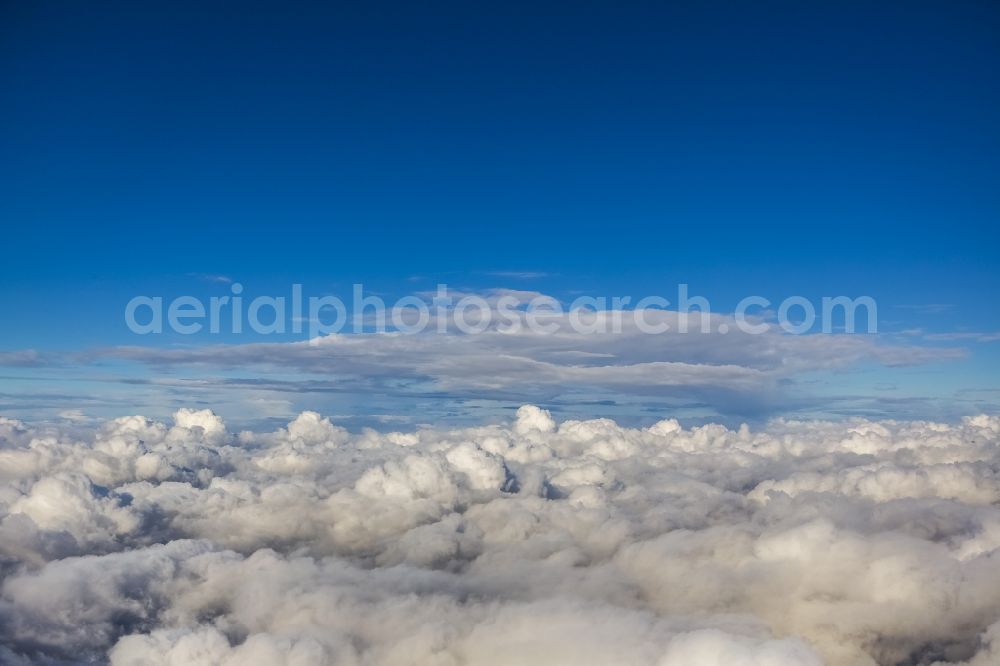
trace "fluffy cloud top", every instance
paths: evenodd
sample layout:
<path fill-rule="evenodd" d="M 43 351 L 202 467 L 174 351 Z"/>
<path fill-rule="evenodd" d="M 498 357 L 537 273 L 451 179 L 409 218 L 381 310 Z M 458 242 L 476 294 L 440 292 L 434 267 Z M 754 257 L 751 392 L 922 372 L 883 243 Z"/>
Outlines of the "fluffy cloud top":
<path fill-rule="evenodd" d="M 95 426 L 69 420 L 61 430 L 0 418 L 0 660 L 11 664 L 218 665 L 375 665 L 608 664 L 664 666 L 780 666 L 924 664 L 995 665 L 1000 651 L 1000 417 L 978 416 L 953 425 L 925 422 L 773 422 L 760 432 L 712 425 L 685 430 L 675 419 L 634 430 L 604 419 L 556 423 L 546 410 L 525 405 L 508 426 L 351 433 L 313 412 L 304 412 L 278 431 L 231 433 L 212 411 L 179 410 L 171 426 L 133 415 Z"/>

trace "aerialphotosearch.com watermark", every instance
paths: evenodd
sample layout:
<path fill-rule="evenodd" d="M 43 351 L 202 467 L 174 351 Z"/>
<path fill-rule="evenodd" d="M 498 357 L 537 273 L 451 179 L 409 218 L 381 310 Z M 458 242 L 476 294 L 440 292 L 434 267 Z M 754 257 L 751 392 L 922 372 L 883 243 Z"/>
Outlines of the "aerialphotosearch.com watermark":
<path fill-rule="evenodd" d="M 229 294 L 203 299 L 188 295 L 166 300 L 161 296 L 135 296 L 125 306 L 125 322 L 131 332 L 141 335 L 160 334 L 166 331 L 186 335 L 207 333 L 305 334 L 310 340 L 337 333 L 393 333 L 397 334 L 444 333 L 476 334 L 485 332 L 553 334 L 571 332 L 579 334 L 604 334 L 636 331 L 643 334 L 686 333 L 692 332 L 726 334 L 734 330 L 755 336 L 777 328 L 788 334 L 877 332 L 877 305 L 872 297 L 823 297 L 818 305 L 803 296 L 791 296 L 776 304 L 761 296 L 746 296 L 729 315 L 714 314 L 708 298 L 690 295 L 687 283 L 678 284 L 675 302 L 658 295 L 635 298 L 628 296 L 580 296 L 567 305 L 551 296 L 531 292 L 497 291 L 483 295 L 449 291 L 447 284 L 439 284 L 435 292 L 403 296 L 390 304 L 378 295 L 365 293 L 363 284 L 354 284 L 349 304 L 336 295 L 304 296 L 302 284 L 292 284 L 289 297 L 264 295 L 248 299 L 241 283 L 232 283 Z"/>

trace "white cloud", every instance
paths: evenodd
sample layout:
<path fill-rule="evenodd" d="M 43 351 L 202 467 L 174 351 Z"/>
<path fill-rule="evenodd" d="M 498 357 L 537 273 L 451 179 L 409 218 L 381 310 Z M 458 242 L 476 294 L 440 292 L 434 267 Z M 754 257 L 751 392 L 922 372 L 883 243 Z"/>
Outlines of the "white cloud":
<path fill-rule="evenodd" d="M 687 429 L 671 418 L 639 430 L 605 419 L 556 422 L 547 411 L 528 405 L 506 426 L 351 433 L 312 411 L 273 431 L 232 433 L 212 411 L 179 409 L 172 425 L 133 415 L 95 426 L 70 420 L 39 428 L 0 417 L 0 661 L 13 664 L 101 662 L 124 665 L 311 664 L 647 664 L 651 666 L 790 666 L 928 663 L 982 665 L 995 663 L 1000 623 L 1000 417 L 979 415 L 951 425 L 924 421 L 774 421 L 761 430 L 711 425 Z"/>
<path fill-rule="evenodd" d="M 410 335 L 394 333 L 333 334 L 308 341 L 275 343 L 267 342 L 175 348 L 130 346 L 96 351 L 97 357 L 133 361 L 157 368 L 183 368 L 185 372 L 241 370 L 254 374 L 249 384 L 208 380 L 205 386 L 334 392 L 338 390 L 383 396 L 449 396 L 490 399 L 579 402 L 583 396 L 621 400 L 666 399 L 695 401 L 723 417 L 754 416 L 792 408 L 808 398 L 804 379 L 869 364 L 895 368 L 962 358 L 964 349 L 921 346 L 868 335 L 787 335 L 774 325 L 758 336 L 741 332 L 732 316 L 711 314 L 711 332 L 702 334 L 699 314 L 693 314 L 688 333 L 677 333 L 682 315 L 672 311 L 648 310 L 644 316 L 648 323 L 669 325 L 670 332 L 654 335 L 642 331 L 630 313 L 623 317 L 621 332 L 582 333 L 573 331 L 568 315 L 553 316 L 562 328 L 553 334 L 534 332 L 524 323 L 526 314 L 518 312 L 521 329 L 504 332 L 499 321 L 481 334 L 463 334 L 451 328 L 441 335 L 433 322 L 425 333 Z M 484 295 L 493 308 L 503 291 L 497 290 Z M 610 320 L 614 314 L 586 315 Z M 518 292 L 523 299 L 536 292 Z M 178 388 L 194 389 L 189 383 Z M 717 332 L 725 325 L 727 334 Z"/>

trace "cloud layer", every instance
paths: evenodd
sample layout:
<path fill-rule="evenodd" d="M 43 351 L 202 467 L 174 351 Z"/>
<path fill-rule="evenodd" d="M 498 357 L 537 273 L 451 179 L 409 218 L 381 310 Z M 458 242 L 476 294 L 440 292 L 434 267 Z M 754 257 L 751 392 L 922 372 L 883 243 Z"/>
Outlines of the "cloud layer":
<path fill-rule="evenodd" d="M 0 366 L 9 366 L 8 392 L 0 393 L 0 411 L 33 420 L 51 420 L 73 408 L 105 418 L 133 410 L 163 419 L 181 406 L 209 406 L 242 425 L 270 428 L 303 410 L 322 409 L 352 428 L 385 424 L 455 426 L 499 420 L 525 401 L 545 405 L 565 418 L 588 419 L 593 405 L 602 404 L 605 414 L 629 425 L 644 424 L 665 409 L 684 419 L 737 425 L 743 421 L 762 423 L 771 417 L 830 418 L 847 417 L 954 420 L 969 413 L 996 413 L 991 386 L 968 373 L 958 382 L 953 374 L 959 364 L 968 362 L 972 340 L 935 341 L 909 332 L 869 334 L 823 333 L 789 335 L 767 311 L 742 323 L 760 328 L 755 335 L 741 329 L 735 315 L 650 309 L 594 311 L 585 307 L 541 314 L 499 308 L 501 299 L 558 301 L 540 292 L 496 289 L 476 293 L 448 292 L 453 298 L 476 298 L 484 309 L 469 308 L 465 324 L 485 326 L 479 334 L 457 324 L 454 309 L 428 316 L 421 333 L 403 333 L 420 319 L 413 308 L 402 308 L 381 333 L 378 315 L 368 309 L 350 320 L 349 333 L 271 338 L 263 335 L 135 336 L 134 344 L 64 352 L 24 350 L 0 354 Z M 433 304 L 434 293 L 417 293 L 406 297 Z M 939 373 L 929 385 L 929 373 Z"/>
<path fill-rule="evenodd" d="M 362 394 L 388 399 L 389 408 L 399 410 L 399 399 L 420 400 L 431 395 L 441 408 L 428 419 L 434 424 L 469 401 L 577 405 L 600 401 L 635 406 L 621 411 L 621 418 L 634 417 L 648 404 L 692 410 L 704 418 L 729 422 L 797 412 L 899 416 L 913 399 L 891 402 L 892 394 L 852 396 L 857 386 L 835 391 L 832 376 L 861 368 L 895 369 L 962 359 L 967 352 L 961 348 L 917 345 L 909 338 L 856 334 L 789 335 L 767 321 L 754 324 L 767 329 L 756 335 L 741 331 L 732 316 L 647 309 L 637 321 L 634 311 L 578 311 L 545 317 L 544 324 L 551 332 L 533 331 L 524 312 L 516 312 L 515 325 L 501 324 L 497 317 L 480 333 L 468 335 L 449 325 L 439 334 L 436 321 L 420 334 L 382 333 L 332 334 L 295 342 L 255 342 L 167 347 L 125 346 L 97 350 L 77 356 L 76 362 L 133 362 L 164 373 L 195 373 L 198 385 L 174 383 L 177 391 L 201 390 L 209 404 L 218 405 L 223 391 L 256 391 L 273 399 L 289 399 L 295 394 Z M 498 289 L 488 299 L 491 304 L 508 292 Z M 652 334 L 647 327 L 668 327 L 664 333 Z M 515 292 L 526 298 L 537 292 Z M 974 411 L 965 404 L 959 414 Z"/>
<path fill-rule="evenodd" d="M 350 665 L 618 664 L 662 666 L 751 666 L 911 664 L 995 664 L 1000 650 L 1000 417 L 979 415 L 956 424 L 880 421 L 815 422 L 774 421 L 760 431 L 711 425 L 685 430 L 673 419 L 635 430 L 605 419 L 555 422 L 545 410 L 525 405 L 506 426 L 351 433 L 310 411 L 275 432 L 231 432 L 213 412 L 181 409 L 169 425 L 134 415 L 91 427 L 82 421 L 38 428 L 0 417 L 0 662 L 14 664 L 106 663 L 118 666 L 249 664 Z"/>

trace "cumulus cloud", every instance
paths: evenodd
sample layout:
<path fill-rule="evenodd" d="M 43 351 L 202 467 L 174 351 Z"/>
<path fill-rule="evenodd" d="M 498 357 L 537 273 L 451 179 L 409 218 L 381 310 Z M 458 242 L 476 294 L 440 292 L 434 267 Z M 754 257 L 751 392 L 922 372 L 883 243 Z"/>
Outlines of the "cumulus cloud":
<path fill-rule="evenodd" d="M 170 424 L 132 415 L 97 424 L 71 419 L 44 427 L 0 417 L 0 662 L 13 664 L 214 665 L 368 665 L 619 664 L 661 666 L 852 666 L 902 664 L 994 665 L 1000 651 L 1000 417 L 980 415 L 949 424 L 924 421 L 772 421 L 764 428 L 686 427 L 669 418 L 647 428 L 627 428 L 607 419 L 557 421 L 545 410 L 526 404 L 508 424 L 462 428 L 423 428 L 407 432 L 348 431 L 317 412 L 304 412 L 276 430 L 233 432 L 210 410 L 180 409 Z"/>

